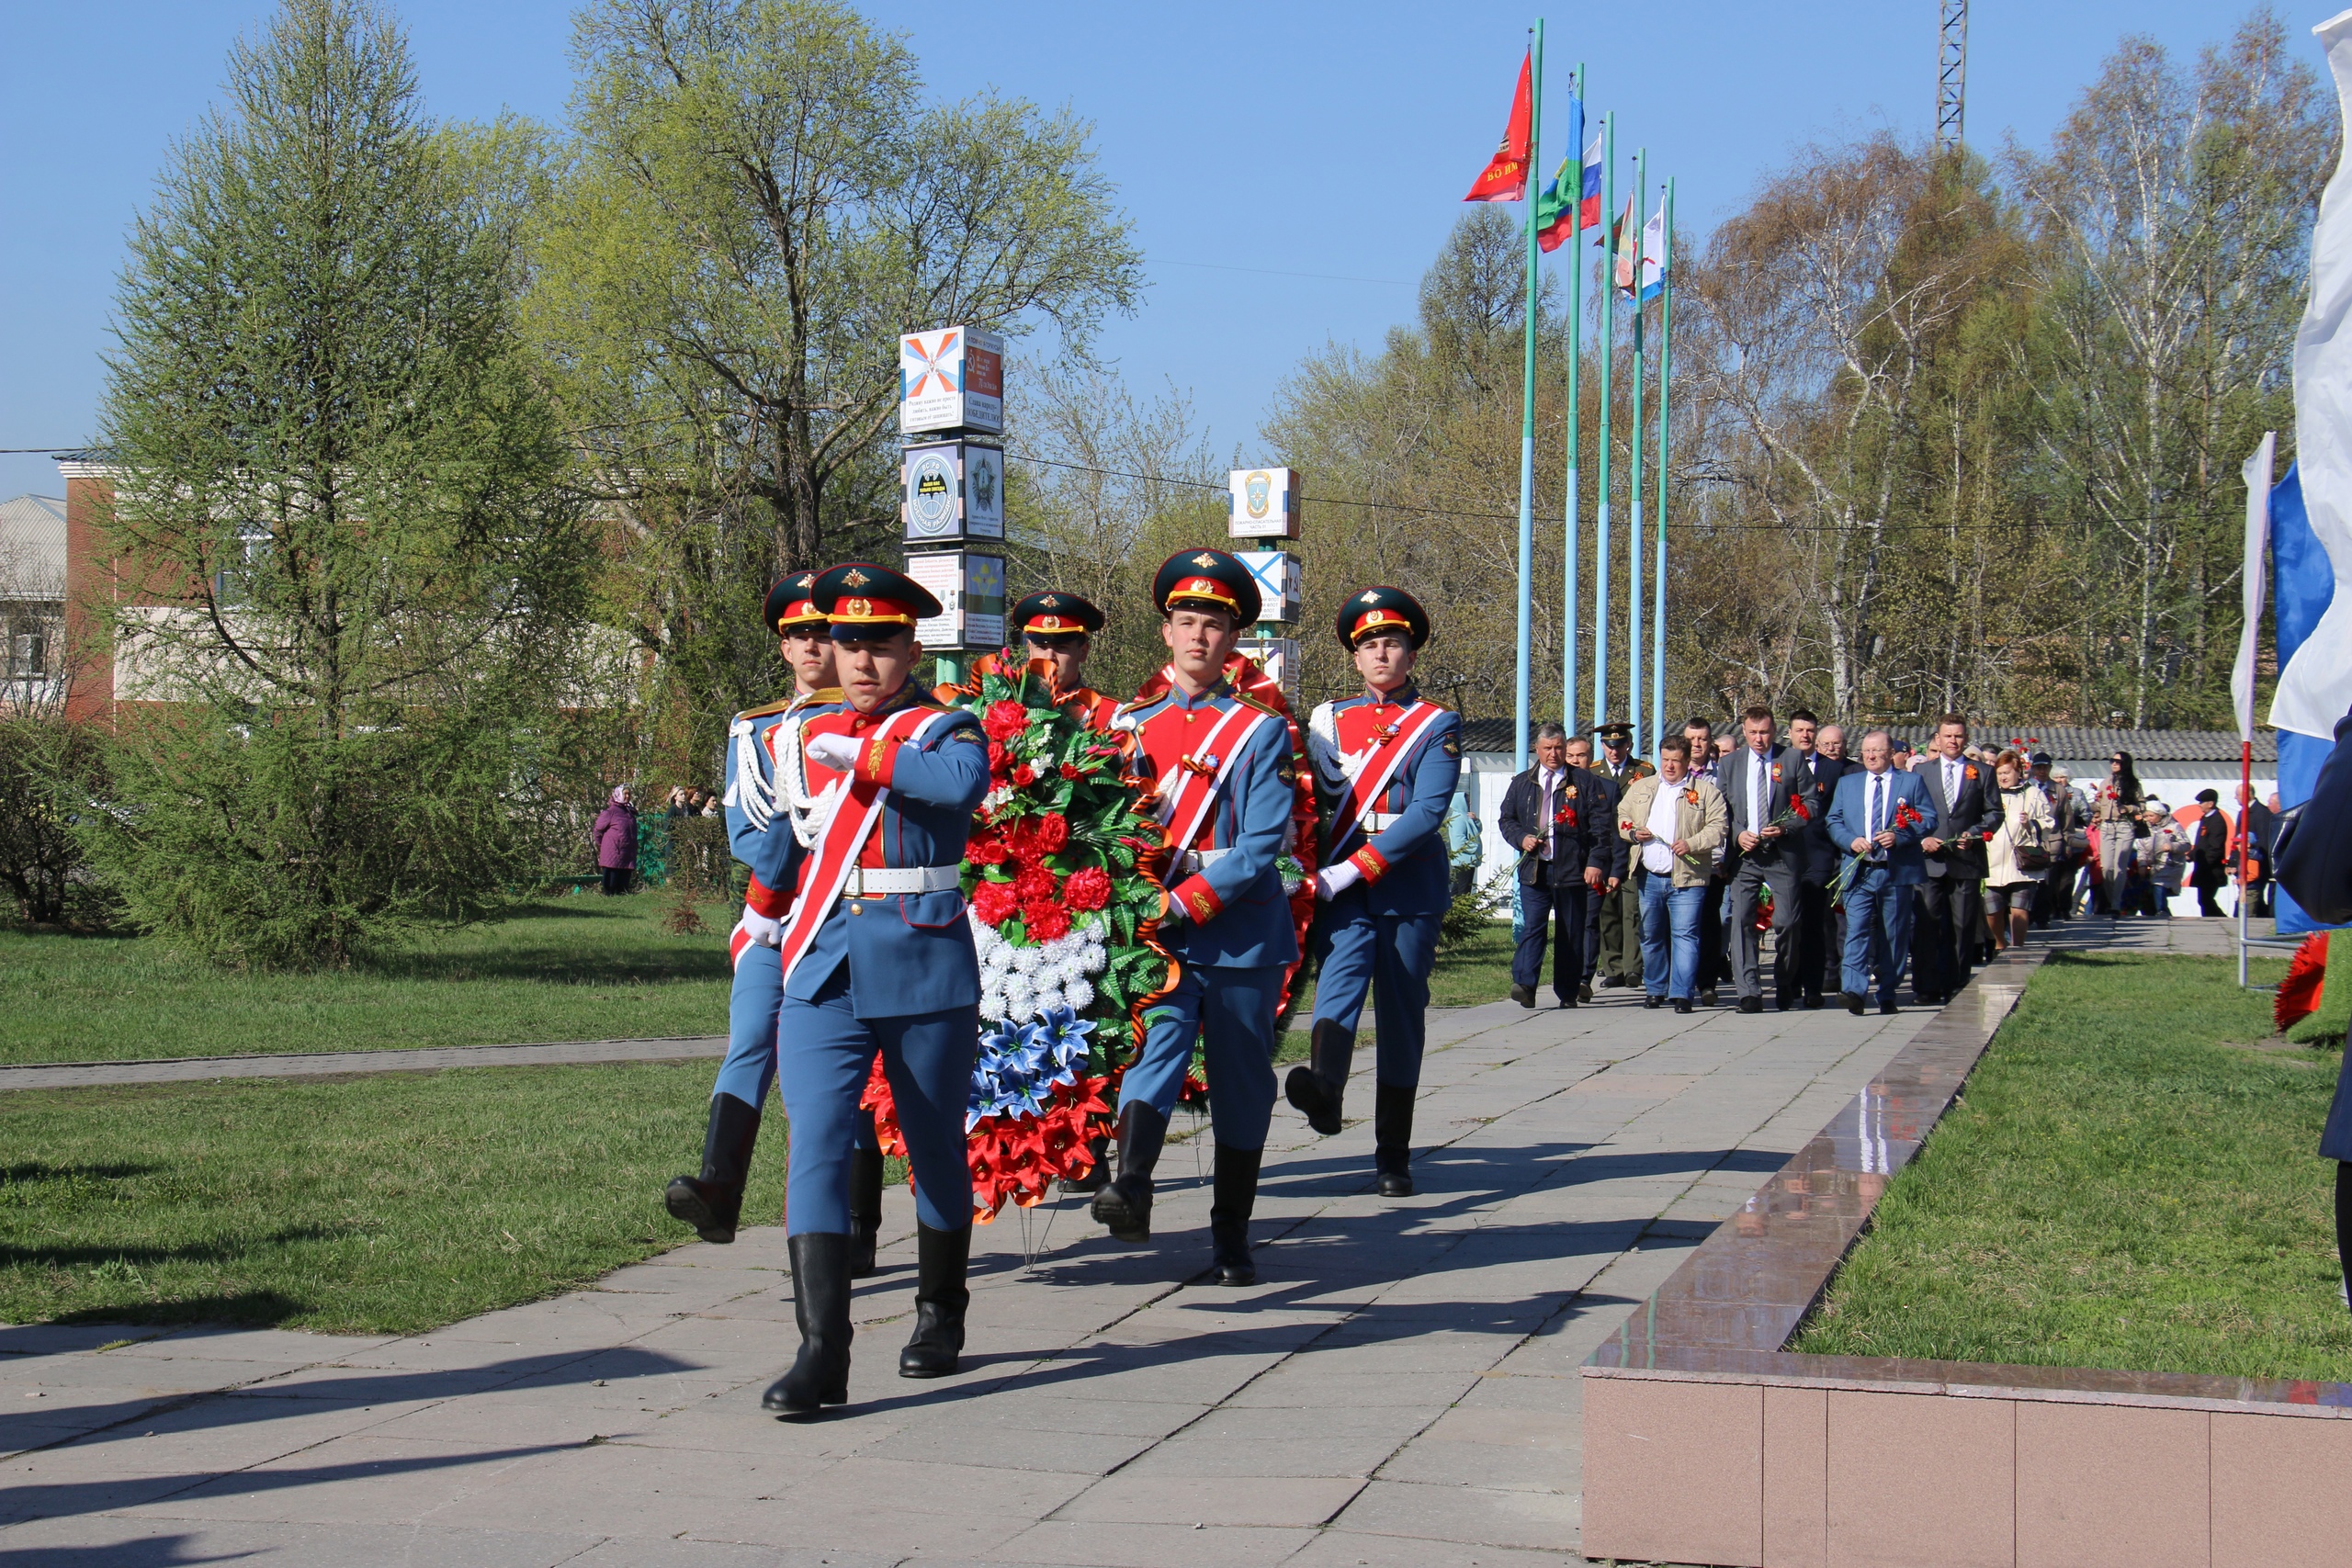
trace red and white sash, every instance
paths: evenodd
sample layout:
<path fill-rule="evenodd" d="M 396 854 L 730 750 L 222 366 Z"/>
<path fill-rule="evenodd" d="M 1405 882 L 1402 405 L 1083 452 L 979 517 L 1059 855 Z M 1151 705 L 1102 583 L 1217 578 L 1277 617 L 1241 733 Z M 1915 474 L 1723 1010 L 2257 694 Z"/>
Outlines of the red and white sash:
<path fill-rule="evenodd" d="M 888 789 L 851 773 L 828 784 L 818 805 L 820 822 L 811 858 L 802 864 L 791 909 L 784 921 L 779 941 L 783 981 L 786 983 L 838 899 L 868 837 L 880 819 Z M 863 744 L 916 742 L 945 711 L 938 708 L 908 708 L 889 716 Z M 752 939 L 740 922 L 730 939 L 730 952 L 737 962 Z"/>
<path fill-rule="evenodd" d="M 1236 759 L 1244 750 L 1261 722 L 1280 722 L 1279 716 L 1238 702 L 1222 715 L 1195 750 L 1182 759 L 1175 779 L 1162 784 L 1159 819 L 1169 827 L 1169 842 L 1178 852 L 1192 848 Z"/>
<path fill-rule="evenodd" d="M 1335 810 L 1323 850 L 1327 862 L 1334 860 L 1373 802 L 1380 799 L 1403 764 L 1414 755 L 1424 731 L 1447 709 L 1419 699 L 1391 726 L 1386 738 L 1376 746 L 1379 754 L 1370 759 Z"/>

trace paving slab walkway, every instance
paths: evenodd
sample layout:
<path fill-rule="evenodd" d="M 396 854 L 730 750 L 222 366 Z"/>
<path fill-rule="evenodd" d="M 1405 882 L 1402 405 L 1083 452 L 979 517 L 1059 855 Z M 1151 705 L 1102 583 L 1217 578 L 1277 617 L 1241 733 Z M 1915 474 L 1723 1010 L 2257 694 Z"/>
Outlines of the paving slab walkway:
<path fill-rule="evenodd" d="M 1598 1006 L 1529 1012 L 1505 1002 L 1438 1015 L 1418 1115 L 1419 1196 L 1385 1201 L 1371 1193 L 1369 1126 L 1321 1141 L 1281 1108 L 1257 1222 L 1262 1282 L 1244 1291 L 1207 1286 L 1205 1136 L 1170 1148 L 1152 1245 L 1124 1248 L 1085 1220 L 1080 1200 L 1004 1217 L 978 1233 L 966 1370 L 936 1383 L 896 1377 L 913 1285 L 910 1199 L 889 1194 L 882 1272 L 860 1287 L 851 1406 L 818 1421 L 777 1422 L 756 1404 L 795 1343 L 781 1231 L 753 1228 L 731 1247 L 692 1244 L 560 1297 L 404 1338 L 330 1337 L 280 1331 L 0 1326 L 0 1562 L 140 1565 L 218 1561 L 517 1564 L 1232 1563 L 1490 1565 L 1574 1561 L 1579 1525 L 1579 1362 L 1707 1232 L 1812 1135 L 1931 1015 L 1672 1013 L 1611 992 Z M 1369 1111 L 1368 1050 L 1348 1103 Z"/>

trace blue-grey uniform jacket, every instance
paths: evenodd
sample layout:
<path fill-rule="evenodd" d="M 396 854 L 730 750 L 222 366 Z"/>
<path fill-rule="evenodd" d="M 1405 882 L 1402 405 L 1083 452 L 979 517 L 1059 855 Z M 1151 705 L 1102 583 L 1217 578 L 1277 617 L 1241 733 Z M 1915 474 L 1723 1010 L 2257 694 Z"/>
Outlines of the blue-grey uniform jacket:
<path fill-rule="evenodd" d="M 1451 902 L 1449 848 L 1442 830 L 1461 771 L 1461 718 L 1451 711 L 1439 713 L 1410 742 L 1414 749 L 1366 811 L 1378 814 L 1382 823 L 1367 837 L 1360 822 L 1341 842 L 1329 837 L 1334 813 L 1353 787 L 1342 771 L 1340 730 L 1343 715 L 1376 701 L 1367 694 L 1320 704 L 1311 716 L 1306 744 L 1315 771 L 1319 819 L 1325 828 L 1318 852 L 1325 866 L 1352 858 L 1363 874 L 1363 907 L 1374 915 L 1416 916 L 1443 913 Z M 1408 691 L 1386 701 L 1407 705 L 1419 699 Z M 1376 766 L 1376 755 L 1364 765 Z"/>

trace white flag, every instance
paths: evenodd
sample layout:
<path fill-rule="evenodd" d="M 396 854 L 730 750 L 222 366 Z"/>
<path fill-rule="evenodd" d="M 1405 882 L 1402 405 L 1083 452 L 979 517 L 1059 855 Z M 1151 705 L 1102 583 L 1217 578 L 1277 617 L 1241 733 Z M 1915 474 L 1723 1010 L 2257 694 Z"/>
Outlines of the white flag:
<path fill-rule="evenodd" d="M 1639 300 L 1645 302 L 1657 297 L 1664 286 L 1666 232 L 1663 207 L 1645 223 L 1642 235 Z"/>
<path fill-rule="evenodd" d="M 2352 155 L 2342 156 L 2323 194 L 2313 241 L 2311 298 L 2298 333 L 2293 360 L 2299 469 L 2309 524 L 2329 558 L 2335 581 L 2333 599 L 2319 623 L 2282 671 L 2269 716 L 2272 727 L 2326 739 L 2352 705 Z M 2343 111 L 2352 118 L 2352 11 L 2346 11 L 2313 29 L 2324 46 Z"/>
<path fill-rule="evenodd" d="M 2244 626 L 2232 680 L 2234 708 L 2243 742 L 2253 739 L 2257 629 L 2265 595 L 2265 570 L 2269 518 L 2269 498 L 2275 457 L 2276 432 L 2267 432 L 2255 453 L 2242 466 L 2242 475 L 2247 487 L 2245 536 L 2243 570 Z"/>

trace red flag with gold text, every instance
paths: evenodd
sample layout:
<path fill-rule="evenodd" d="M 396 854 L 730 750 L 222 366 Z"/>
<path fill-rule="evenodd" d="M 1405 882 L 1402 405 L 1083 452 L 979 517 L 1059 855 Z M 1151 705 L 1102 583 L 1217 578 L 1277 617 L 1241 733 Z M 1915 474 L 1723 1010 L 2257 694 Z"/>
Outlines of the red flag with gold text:
<path fill-rule="evenodd" d="M 1532 53 L 1524 58 L 1507 128 L 1499 147 L 1464 199 L 1467 201 L 1513 201 L 1525 199 L 1532 161 L 1531 138 L 1532 108 Z"/>

